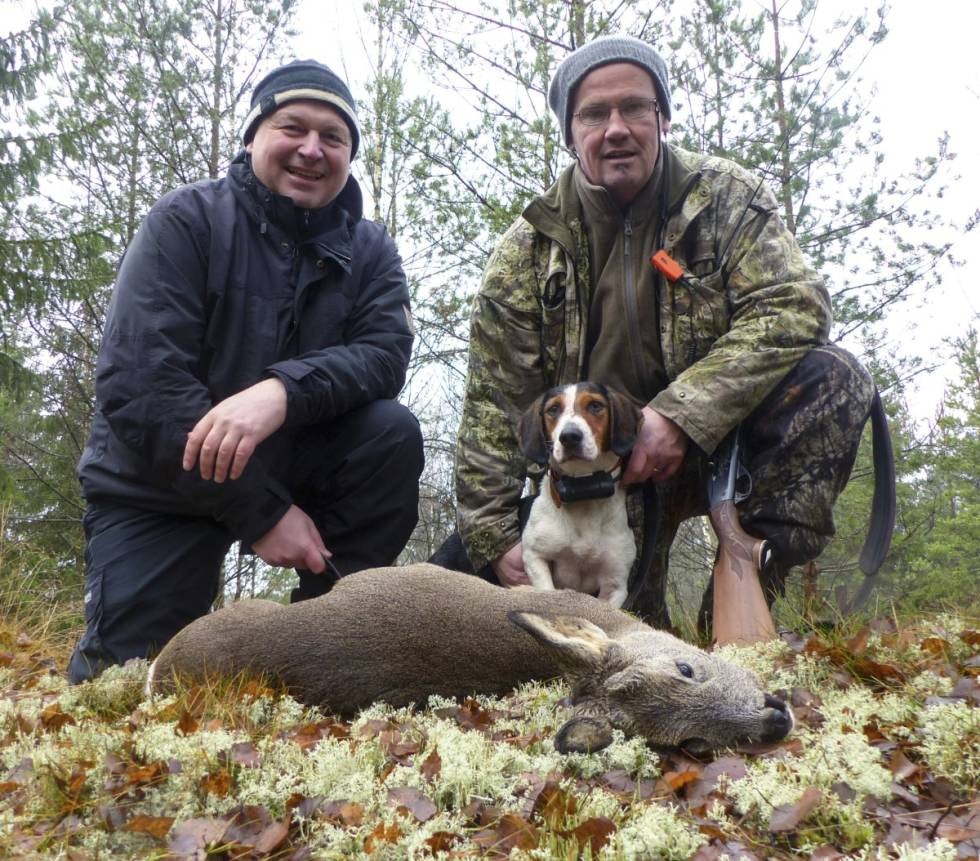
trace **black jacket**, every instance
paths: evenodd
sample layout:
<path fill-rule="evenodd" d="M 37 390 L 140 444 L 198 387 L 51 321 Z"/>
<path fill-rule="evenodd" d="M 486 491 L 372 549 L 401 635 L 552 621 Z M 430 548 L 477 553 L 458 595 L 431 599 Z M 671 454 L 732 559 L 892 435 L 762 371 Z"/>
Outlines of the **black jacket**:
<path fill-rule="evenodd" d="M 259 538 L 279 520 L 293 500 L 287 488 L 268 471 L 261 445 L 238 480 L 216 484 L 180 467 L 187 434 L 211 406 L 269 376 L 280 378 L 287 390 L 287 421 L 268 443 L 298 427 L 326 422 L 372 400 L 395 397 L 403 386 L 413 338 L 406 280 L 395 245 L 382 226 L 362 218 L 361 193 L 352 177 L 334 202 L 320 210 L 303 210 L 259 184 L 242 154 L 221 180 L 199 182 L 168 193 L 153 206 L 127 250 L 120 267 L 98 357 L 96 383 L 97 413 L 77 471 L 88 500 L 108 499 L 151 510 L 214 518 L 247 544 Z"/>

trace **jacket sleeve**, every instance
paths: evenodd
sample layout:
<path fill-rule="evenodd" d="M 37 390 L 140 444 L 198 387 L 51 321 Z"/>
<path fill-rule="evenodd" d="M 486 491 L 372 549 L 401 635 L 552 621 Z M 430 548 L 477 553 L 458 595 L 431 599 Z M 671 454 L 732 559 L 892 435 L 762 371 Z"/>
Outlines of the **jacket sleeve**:
<path fill-rule="evenodd" d="M 518 506 L 526 474 L 526 463 L 515 436 L 519 413 L 545 389 L 541 346 L 541 305 L 536 281 L 533 250 L 534 232 L 522 218 L 507 232 L 489 260 L 472 312 L 468 370 L 461 423 L 457 440 L 456 469 L 457 515 L 460 533 L 471 562 L 478 570 L 519 541 Z"/>
<path fill-rule="evenodd" d="M 783 224 L 773 195 L 763 186 L 753 198 L 757 185 L 739 174 L 724 175 L 722 187 L 714 189 L 715 207 L 708 215 L 720 227 L 713 241 L 730 249 L 719 270 L 701 282 L 718 290 L 726 322 L 721 333 L 714 333 L 693 363 L 679 372 L 668 387 L 650 402 L 652 408 L 676 422 L 703 451 L 710 454 L 736 424 L 748 415 L 811 348 L 827 343 L 831 322 L 830 298 L 820 276 L 807 264 L 796 241 Z"/>
<path fill-rule="evenodd" d="M 342 343 L 273 364 L 266 370 L 281 380 L 287 389 L 287 426 L 307 425 L 327 421 L 374 400 L 396 398 L 404 384 L 414 336 L 406 277 L 393 241 L 382 227 L 365 224 L 363 229 L 376 231 L 376 239 L 356 252 L 364 262 L 351 310 L 345 324 Z"/>
<path fill-rule="evenodd" d="M 197 470 L 183 471 L 181 461 L 188 432 L 213 405 L 201 368 L 206 320 L 207 232 L 164 198 L 152 209 L 129 246 L 120 267 L 107 319 L 96 375 L 96 397 L 113 433 L 146 465 L 147 482 L 173 489 L 189 500 L 189 511 L 204 511 L 225 524 L 235 536 L 249 543 L 261 537 L 282 517 L 292 500 L 285 487 L 269 475 L 260 459 L 253 456 L 240 479 L 219 484 L 201 479 Z"/>

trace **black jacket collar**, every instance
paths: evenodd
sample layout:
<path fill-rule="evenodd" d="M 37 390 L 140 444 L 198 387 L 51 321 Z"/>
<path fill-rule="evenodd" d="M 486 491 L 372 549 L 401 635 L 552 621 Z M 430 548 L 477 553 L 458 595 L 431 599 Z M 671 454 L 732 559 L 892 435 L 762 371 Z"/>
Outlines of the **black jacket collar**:
<path fill-rule="evenodd" d="M 252 170 L 250 157 L 243 149 L 230 166 L 228 175 L 239 198 L 259 225 L 261 232 L 279 232 L 301 250 L 317 259 L 328 258 L 334 260 L 346 271 L 350 271 L 352 236 L 353 227 L 363 216 L 363 202 L 359 185 L 351 175 L 338 196 L 326 206 L 314 210 L 300 207 L 290 198 L 270 190 L 257 178 Z"/>

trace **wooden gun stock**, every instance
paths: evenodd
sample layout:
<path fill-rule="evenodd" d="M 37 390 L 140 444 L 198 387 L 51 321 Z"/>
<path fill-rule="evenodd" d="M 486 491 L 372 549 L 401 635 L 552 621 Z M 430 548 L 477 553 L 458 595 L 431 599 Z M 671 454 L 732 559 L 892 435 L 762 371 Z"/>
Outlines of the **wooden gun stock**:
<path fill-rule="evenodd" d="M 736 644 L 741 645 L 776 639 L 776 634 L 767 602 L 762 589 L 759 574 L 768 551 L 767 542 L 748 535 L 741 527 L 734 502 L 730 499 L 722 502 L 709 511 L 709 518 L 718 540 L 718 550 L 713 572 L 713 644 L 718 645 Z"/>

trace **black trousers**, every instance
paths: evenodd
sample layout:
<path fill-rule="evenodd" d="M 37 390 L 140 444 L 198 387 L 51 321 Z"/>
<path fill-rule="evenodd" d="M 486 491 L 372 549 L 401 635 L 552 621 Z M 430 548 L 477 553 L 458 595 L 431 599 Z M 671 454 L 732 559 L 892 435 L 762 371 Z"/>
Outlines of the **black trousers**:
<path fill-rule="evenodd" d="M 120 664 L 133 657 L 151 657 L 183 626 L 208 612 L 216 597 L 222 563 L 234 537 L 216 520 L 146 510 L 114 501 L 91 499 L 83 520 L 86 537 L 85 630 L 69 662 L 69 679 L 75 683 L 91 678 L 109 665 Z M 375 401 L 324 426 L 307 428 L 289 436 L 289 445 L 265 448 L 294 496 L 294 502 L 316 523 L 340 575 L 392 564 L 405 545 L 418 519 L 418 482 L 424 463 L 420 428 L 411 411 L 394 401 Z M 291 592 L 293 602 L 329 592 L 333 578 L 299 570 L 299 586 Z"/>

